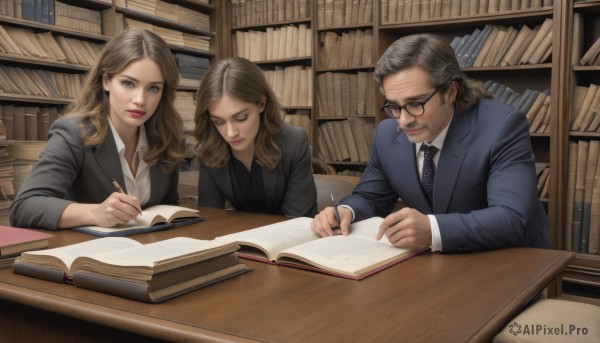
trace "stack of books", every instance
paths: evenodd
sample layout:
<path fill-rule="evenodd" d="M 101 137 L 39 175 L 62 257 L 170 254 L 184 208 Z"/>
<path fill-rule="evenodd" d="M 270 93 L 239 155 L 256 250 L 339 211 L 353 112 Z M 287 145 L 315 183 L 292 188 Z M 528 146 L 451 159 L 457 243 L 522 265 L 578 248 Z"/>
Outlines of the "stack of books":
<path fill-rule="evenodd" d="M 53 236 L 50 234 L 33 230 L 17 228 L 0 225 L 0 268 L 10 267 L 16 258 L 23 252 L 33 250 L 48 248 L 49 239 Z"/>
<path fill-rule="evenodd" d="M 79 287 L 145 302 L 157 303 L 250 271 L 251 269 L 239 261 L 235 253 L 240 247 L 235 243 L 207 241 L 184 237 L 177 237 L 143 245 L 135 240 L 123 237 L 106 237 L 63 247 L 22 253 L 13 264 L 13 270 L 17 273 L 60 283 L 69 283 Z M 72 257 L 68 261 L 64 256 Z"/>

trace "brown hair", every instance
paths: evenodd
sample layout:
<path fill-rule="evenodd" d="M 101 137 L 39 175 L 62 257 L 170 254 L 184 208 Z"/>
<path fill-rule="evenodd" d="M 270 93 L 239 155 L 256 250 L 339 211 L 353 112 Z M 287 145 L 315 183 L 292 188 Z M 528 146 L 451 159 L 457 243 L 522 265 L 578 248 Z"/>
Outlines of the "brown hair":
<path fill-rule="evenodd" d="M 198 142 L 197 151 L 198 156 L 207 167 L 217 168 L 226 165 L 230 160 L 229 148 L 227 142 L 223 139 L 210 117 L 208 109 L 209 105 L 220 99 L 226 94 L 247 103 L 258 104 L 262 97 L 266 98 L 265 110 L 260 114 L 260 124 L 258 133 L 255 139 L 255 154 L 258 164 L 267 169 L 274 169 L 283 155 L 283 149 L 280 142 L 283 124 L 280 105 L 262 70 L 255 64 L 244 58 L 236 57 L 225 59 L 211 65 L 201 81 L 198 92 L 195 116 L 195 126 L 194 135 Z"/>
<path fill-rule="evenodd" d="M 380 58 L 374 72 L 374 77 L 381 87 L 384 77 L 412 67 L 420 67 L 428 73 L 433 86 L 438 87 L 446 84 L 450 85 L 449 81 L 458 81 L 458 91 L 455 104 L 456 112 L 465 112 L 483 97 L 492 97 L 491 93 L 484 90 L 481 83 L 465 76 L 460 67 L 453 49 L 447 41 L 437 35 L 429 34 L 416 34 L 402 37 L 393 42 Z M 448 87 L 439 91 L 444 94 Z"/>
<path fill-rule="evenodd" d="M 161 162 L 165 171 L 173 171 L 178 167 L 183 158 L 182 144 L 183 136 L 183 124 L 181 116 L 174 107 L 175 94 L 179 79 L 176 63 L 167 43 L 157 35 L 147 30 L 135 30 L 131 29 L 122 32 L 111 38 L 106 44 L 99 56 L 97 62 L 88 73 L 82 91 L 70 109 L 71 114 L 81 117 L 82 136 L 84 143 L 89 146 L 97 146 L 103 142 L 109 129 L 108 116 L 110 107 L 108 94 L 103 88 L 103 74 L 107 75 L 109 79 L 124 69 L 132 62 L 144 58 L 149 58 L 153 60 L 162 68 L 162 72 L 165 82 L 160 100 L 155 113 L 144 125 L 146 131 L 149 148 L 144 158 L 145 162 L 151 166 Z"/>

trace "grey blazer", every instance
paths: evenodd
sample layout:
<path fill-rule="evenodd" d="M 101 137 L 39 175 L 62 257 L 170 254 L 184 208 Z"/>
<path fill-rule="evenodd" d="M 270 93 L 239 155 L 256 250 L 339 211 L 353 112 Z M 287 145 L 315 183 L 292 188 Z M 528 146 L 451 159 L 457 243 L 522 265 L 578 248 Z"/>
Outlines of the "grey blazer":
<path fill-rule="evenodd" d="M 307 134 L 304 129 L 285 124 L 283 128 L 282 143 L 284 151 L 278 166 L 273 170 L 263 169 L 263 177 L 267 205 L 280 204 L 281 214 L 292 217 L 305 216 L 313 217 L 317 212 L 317 195 L 312 170 Z M 198 188 L 198 206 L 224 208 L 226 199 L 235 208 L 237 208 L 234 196 L 234 190 L 231 183 L 231 172 L 230 164 L 220 168 L 208 168 L 200 160 L 200 168 Z"/>
<path fill-rule="evenodd" d="M 10 222 L 12 226 L 51 229 L 57 229 L 58 219 L 66 207 L 72 202 L 101 204 L 115 189 L 112 180 L 113 176 L 121 185 L 125 184 L 116 146 L 111 130 L 108 131 L 104 142 L 95 148 L 84 146 L 79 125 L 79 118 L 72 116 L 66 116 L 55 121 L 50 129 L 48 143 L 40 155 L 39 160 L 20 188 L 10 210 Z M 159 204 L 178 204 L 178 172 L 164 173 L 160 170 L 160 165 L 155 165 L 150 169 L 151 181 L 151 194 L 147 206 Z"/>

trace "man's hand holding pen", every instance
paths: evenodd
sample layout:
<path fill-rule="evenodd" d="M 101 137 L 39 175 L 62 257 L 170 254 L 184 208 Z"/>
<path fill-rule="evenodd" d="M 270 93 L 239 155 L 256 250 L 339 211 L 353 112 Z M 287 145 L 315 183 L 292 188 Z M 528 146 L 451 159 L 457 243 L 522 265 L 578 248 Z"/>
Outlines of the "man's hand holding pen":
<path fill-rule="evenodd" d="M 316 235 L 320 237 L 325 237 L 335 235 L 346 235 L 349 233 L 349 229 L 352 219 L 352 212 L 347 208 L 343 206 L 337 206 L 337 210 L 340 220 L 338 221 L 334 207 L 327 207 L 314 217 L 311 223 L 311 228 Z"/>

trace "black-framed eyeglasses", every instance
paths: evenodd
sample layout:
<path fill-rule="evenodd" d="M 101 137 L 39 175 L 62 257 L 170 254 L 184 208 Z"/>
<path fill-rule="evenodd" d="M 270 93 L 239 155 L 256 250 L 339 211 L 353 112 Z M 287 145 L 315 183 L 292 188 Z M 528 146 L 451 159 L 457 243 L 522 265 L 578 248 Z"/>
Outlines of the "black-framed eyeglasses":
<path fill-rule="evenodd" d="M 424 115 L 424 107 L 426 103 L 430 100 L 442 89 L 447 86 L 451 82 L 447 82 L 442 85 L 437 87 L 432 94 L 423 101 L 419 102 L 410 102 L 404 105 L 399 105 L 391 103 L 386 103 L 381 109 L 391 118 L 399 118 L 401 115 L 402 108 L 403 109 L 412 116 L 416 117 Z"/>

